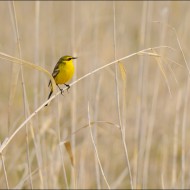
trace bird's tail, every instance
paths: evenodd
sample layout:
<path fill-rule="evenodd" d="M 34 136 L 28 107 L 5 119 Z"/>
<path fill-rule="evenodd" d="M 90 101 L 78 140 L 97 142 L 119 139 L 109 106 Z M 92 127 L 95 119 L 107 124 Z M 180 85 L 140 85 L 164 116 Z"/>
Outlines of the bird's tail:
<path fill-rule="evenodd" d="M 48 101 L 51 96 L 53 92 L 52 90 L 51 90 L 48 96 Z M 47 106 L 49 104 L 44 105 Z"/>
<path fill-rule="evenodd" d="M 51 87 L 51 90 L 48 96 L 48 101 L 51 96 L 53 92 L 53 90 L 51 83 L 51 79 L 48 86 L 51 86 L 50 89 Z M 44 105 L 47 106 L 49 104 Z"/>

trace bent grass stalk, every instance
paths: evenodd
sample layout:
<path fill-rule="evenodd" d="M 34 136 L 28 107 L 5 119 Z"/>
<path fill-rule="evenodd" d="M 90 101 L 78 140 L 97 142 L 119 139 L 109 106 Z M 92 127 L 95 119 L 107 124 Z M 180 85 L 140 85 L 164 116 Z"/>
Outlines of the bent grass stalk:
<path fill-rule="evenodd" d="M 9 185 L 8 181 L 7 174 L 5 166 L 4 158 L 2 154 L 1 153 L 1 158 L 3 169 L 4 174 L 5 178 L 6 185 L 7 189 L 9 189 Z"/>
<path fill-rule="evenodd" d="M 182 55 L 185 63 L 188 71 L 190 76 L 190 68 L 189 67 L 184 53 L 179 39 L 176 29 L 170 25 L 163 22 L 157 21 L 153 21 L 153 23 L 157 23 L 166 25 L 167 27 L 173 31 L 176 37 L 178 45 L 180 49 Z"/>
<path fill-rule="evenodd" d="M 42 67 L 38 65 L 36 65 L 28 61 L 21 59 L 18 58 L 7 54 L 2 52 L 0 52 L 0 59 L 6 60 L 7 61 L 11 61 L 9 62 L 25 66 L 36 70 L 41 71 L 48 75 L 49 79 L 50 78 L 53 85 L 53 90 L 54 90 L 56 85 L 54 79 L 50 73 L 50 72 L 45 69 Z"/>
<path fill-rule="evenodd" d="M 132 57 L 140 54 L 140 53 L 149 51 L 157 49 L 165 48 L 173 50 L 174 49 L 168 46 L 157 46 L 155 47 L 144 49 L 119 59 L 109 63 L 94 70 L 81 77 L 75 81 L 70 84 L 70 86 L 72 86 L 76 84 L 82 80 L 90 76 L 91 75 L 96 73 L 116 63 Z M 0 148 L 0 153 L 1 155 L 3 151 L 12 140 L 15 136 L 30 120 L 40 111 L 44 108 L 44 106 L 50 102 L 61 93 L 59 91 L 54 95 L 48 100 L 47 100 L 42 104 L 25 120 L 23 122 L 15 131 L 11 136 L 5 139 Z M 22 60 L 23 65 L 27 66 L 31 68 L 36 69 L 45 73 L 50 77 L 53 82 L 53 84 L 55 84 L 54 80 L 49 72 L 43 68 L 39 66 L 33 64 L 29 62 Z M 20 59 L 10 56 L 1 52 L 0 53 L 0 59 L 4 59 L 12 62 L 18 64 L 22 64 L 18 61 L 20 61 Z M 66 86 L 65 88 L 62 90 L 66 90 Z"/>
<path fill-rule="evenodd" d="M 101 164 L 97 149 L 96 145 L 92 132 L 91 125 L 90 110 L 89 101 L 88 103 L 88 120 L 89 124 L 90 134 L 94 148 L 95 153 L 97 158 L 100 169 L 100 170 L 105 181 L 108 188 L 109 190 L 110 188 L 110 186 L 106 178 Z"/>
<path fill-rule="evenodd" d="M 15 5 L 14 1 L 12 1 L 11 4 L 11 6 L 13 14 L 13 24 L 15 29 L 16 37 L 17 46 L 19 55 L 19 57 L 22 61 L 22 54 L 20 40 L 18 25 L 17 21 L 17 17 Z M 24 77 L 23 72 L 23 67 L 24 66 L 20 65 L 21 77 L 22 85 L 23 103 L 25 119 L 27 118 L 29 113 L 28 108 L 28 102 L 26 94 L 26 90 Z M 26 146 L 27 164 L 30 178 L 29 176 L 29 178 L 30 188 L 33 189 L 33 187 L 31 175 L 31 168 L 30 161 L 29 156 L 30 158 L 29 144 L 28 129 L 27 125 L 25 129 L 26 137 Z M 10 101 L 12 101 L 11 98 Z M 14 94 L 12 97 L 13 98 Z M 9 105 L 11 105 L 10 103 Z M 17 79 L 18 81 L 18 78 Z"/>
<path fill-rule="evenodd" d="M 129 175 L 130 185 L 131 189 L 133 189 L 133 181 L 132 177 L 130 164 L 129 160 L 128 151 L 125 139 L 125 129 L 123 124 L 121 120 L 120 102 L 120 96 L 118 82 L 118 66 L 119 65 L 115 64 L 115 81 L 116 95 L 117 109 L 118 115 L 118 119 L 120 127 L 120 133 L 124 149 L 126 159 L 127 163 L 127 167 L 129 171 Z M 116 61 L 117 57 L 117 51 L 116 34 L 116 14 L 115 1 L 113 1 L 113 32 L 114 50 L 114 58 Z M 120 63 L 120 68 L 122 68 Z"/>

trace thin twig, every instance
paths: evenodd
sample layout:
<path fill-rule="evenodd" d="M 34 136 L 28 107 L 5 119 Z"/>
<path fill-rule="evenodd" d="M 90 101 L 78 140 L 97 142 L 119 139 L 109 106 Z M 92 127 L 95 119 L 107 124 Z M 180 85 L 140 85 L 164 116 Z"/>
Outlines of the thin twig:
<path fill-rule="evenodd" d="M 1 157 L 3 169 L 4 172 L 6 185 L 7 189 L 9 189 L 9 185 L 8 181 L 7 174 L 4 161 L 3 155 L 1 153 Z"/>
<path fill-rule="evenodd" d="M 106 178 L 101 164 L 98 153 L 94 139 L 92 132 L 91 126 L 91 122 L 89 121 L 91 121 L 90 116 L 89 105 L 89 101 L 88 104 L 88 117 L 90 132 L 91 137 L 94 148 L 95 153 L 97 157 L 98 163 L 103 177 L 106 183 L 106 184 L 110 190 L 110 186 Z"/>
<path fill-rule="evenodd" d="M 177 42 L 179 46 L 181 52 L 184 60 L 190 76 L 190 68 L 189 67 L 184 53 L 179 39 L 176 29 L 170 25 L 159 21 L 153 21 L 153 23 L 158 23 L 166 25 L 167 27 L 174 31 L 175 37 L 176 35 Z"/>
<path fill-rule="evenodd" d="M 127 167 L 128 167 L 130 183 L 131 189 L 133 189 L 133 183 L 129 160 L 127 146 L 125 140 L 125 132 L 124 127 L 121 120 L 120 102 L 120 100 L 119 86 L 118 81 L 118 66 L 119 65 L 115 64 L 115 80 L 116 96 L 117 106 L 118 118 L 120 127 L 120 131 L 122 142 L 124 147 L 125 155 L 127 163 Z M 115 1 L 113 1 L 113 27 L 114 49 L 114 58 L 116 61 L 117 57 L 117 52 L 116 35 L 116 19 Z"/>
<path fill-rule="evenodd" d="M 17 21 L 17 17 L 16 13 L 15 2 L 13 1 L 11 2 L 12 8 L 12 9 L 14 17 L 14 21 L 16 32 L 17 43 L 18 47 L 19 57 L 22 61 L 22 54 L 20 42 L 19 31 Z M 29 113 L 28 108 L 28 103 L 26 93 L 25 83 L 23 73 L 23 67 L 21 63 L 20 67 L 21 73 L 22 90 L 23 97 L 24 111 L 25 119 L 28 117 L 27 110 Z M 29 174 L 29 178 L 30 188 L 33 189 L 32 179 L 31 174 L 31 168 L 30 161 L 29 157 L 30 159 L 29 153 L 30 155 L 29 148 L 29 144 L 28 129 L 26 125 L 26 151 L 27 159 L 27 163 Z"/>

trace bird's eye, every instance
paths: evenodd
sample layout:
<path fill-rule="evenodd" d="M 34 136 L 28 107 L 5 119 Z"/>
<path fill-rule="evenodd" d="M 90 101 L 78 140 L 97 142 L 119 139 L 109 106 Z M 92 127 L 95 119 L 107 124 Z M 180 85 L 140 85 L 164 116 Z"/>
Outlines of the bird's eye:
<path fill-rule="evenodd" d="M 73 58 L 68 58 L 68 62 L 69 61 Z"/>

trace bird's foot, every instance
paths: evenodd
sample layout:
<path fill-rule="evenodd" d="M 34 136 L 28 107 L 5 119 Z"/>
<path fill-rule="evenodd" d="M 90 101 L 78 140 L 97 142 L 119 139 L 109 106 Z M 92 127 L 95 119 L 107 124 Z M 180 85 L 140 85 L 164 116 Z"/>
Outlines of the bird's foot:
<path fill-rule="evenodd" d="M 64 92 L 65 91 L 58 86 L 60 85 L 57 85 L 61 93 L 62 96 Z"/>
<path fill-rule="evenodd" d="M 61 93 L 61 95 L 65 96 L 64 95 L 64 93 L 63 95 L 64 91 L 63 89 L 60 89 Z"/>
<path fill-rule="evenodd" d="M 67 92 L 69 92 L 70 87 L 71 86 L 67 84 L 63 84 L 67 87 Z"/>

